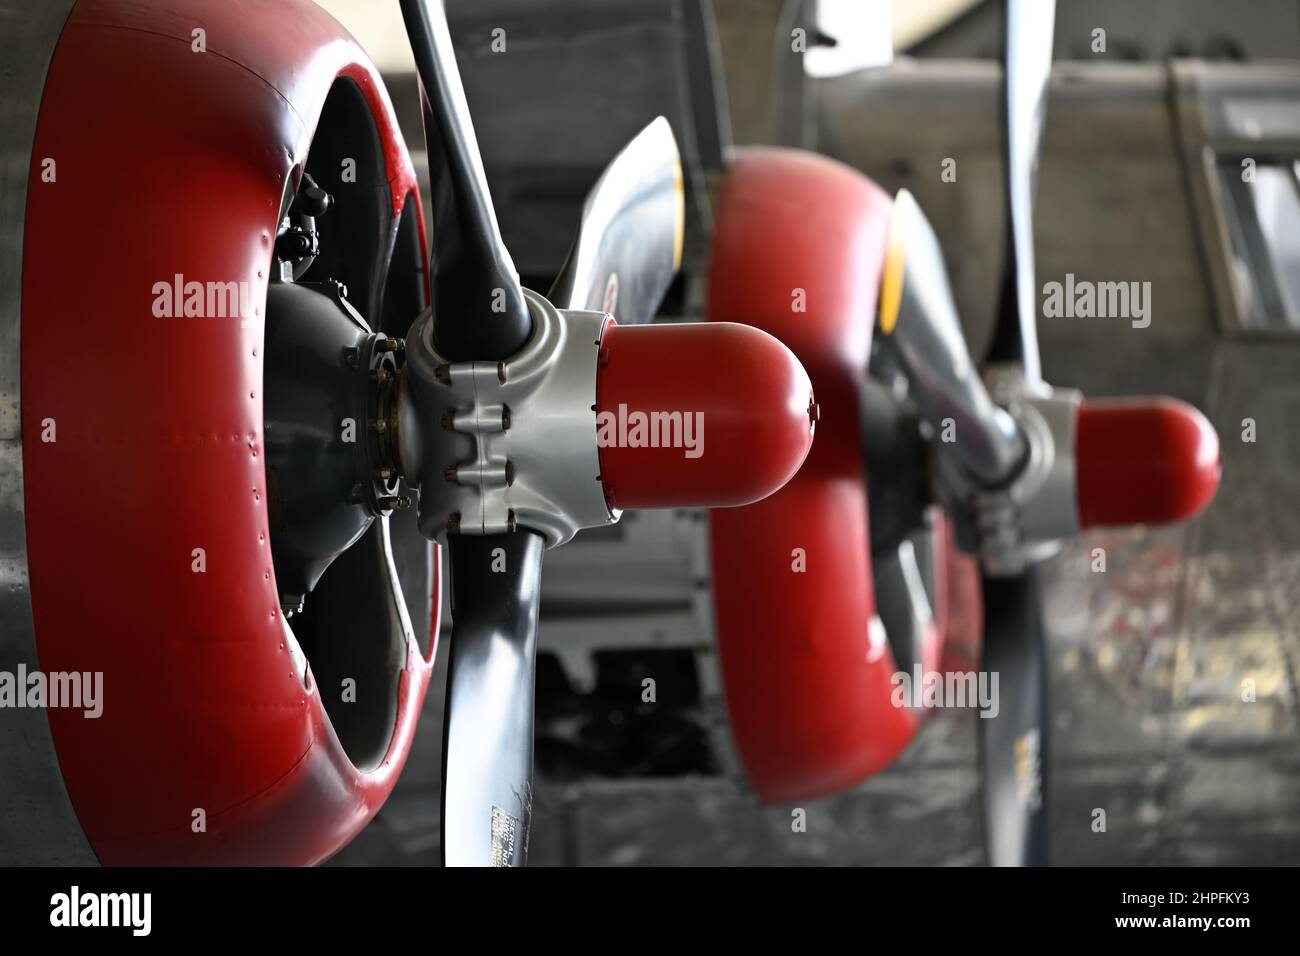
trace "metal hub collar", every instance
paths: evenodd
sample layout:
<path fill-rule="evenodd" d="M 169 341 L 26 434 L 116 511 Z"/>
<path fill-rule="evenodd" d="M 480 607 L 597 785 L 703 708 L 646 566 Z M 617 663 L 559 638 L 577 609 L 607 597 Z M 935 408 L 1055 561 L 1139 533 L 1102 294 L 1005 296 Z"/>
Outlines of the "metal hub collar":
<path fill-rule="evenodd" d="M 400 391 L 399 427 L 403 466 L 420 484 L 419 527 L 425 535 L 445 542 L 447 534 L 497 534 L 523 526 L 544 535 L 548 548 L 567 542 L 581 528 L 603 525 L 618 520 L 605 501 L 596 440 L 596 381 L 600 339 L 612 318 L 601 312 L 561 311 L 539 294 L 524 290 L 534 329 L 524 348 L 506 362 L 447 362 L 435 348 L 431 313 L 421 316 L 407 336 L 407 385 Z"/>
<path fill-rule="evenodd" d="M 1008 395 L 1007 382 L 1001 382 L 1001 398 L 1026 440 L 1029 456 L 1012 481 L 1002 488 L 983 488 L 964 473 L 953 455 L 939 455 L 939 482 L 945 499 L 963 504 L 954 513 L 967 516 L 959 530 L 970 536 L 987 575 L 1004 576 L 1020 573 L 1026 566 L 1056 554 L 1063 539 L 1079 533 L 1075 441 L 1075 423 L 1082 396 L 1078 391 L 1021 384 Z"/>

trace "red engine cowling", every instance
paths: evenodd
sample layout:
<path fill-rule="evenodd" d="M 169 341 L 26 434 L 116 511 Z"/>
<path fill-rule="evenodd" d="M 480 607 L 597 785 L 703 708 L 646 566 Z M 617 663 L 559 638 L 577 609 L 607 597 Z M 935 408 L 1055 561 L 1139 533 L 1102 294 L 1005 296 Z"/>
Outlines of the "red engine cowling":
<path fill-rule="evenodd" d="M 393 209 L 415 201 L 415 175 L 378 73 L 355 42 L 333 19 L 307 0 L 194 0 L 188 3 L 79 1 L 66 25 L 50 68 L 39 117 L 29 190 L 23 273 L 22 363 L 25 502 L 33 617 L 43 670 L 103 673 L 103 711 L 97 720 L 67 709 L 49 712 L 59 763 L 78 818 L 101 861 L 112 864 L 311 864 L 329 857 L 365 825 L 386 798 L 405 762 L 429 677 L 432 654 L 412 638 L 394 662 L 396 712 L 387 751 L 373 766 L 359 768 L 348 758 L 282 616 L 270 555 L 262 401 L 262 321 L 158 317 L 150 310 L 154 286 L 179 274 L 197 281 L 248 282 L 254 302 L 265 303 L 273 241 L 287 181 L 303 162 L 331 86 L 343 77 L 363 94 L 382 144 Z M 57 161 L 57 179 L 44 182 L 42 157 Z M 56 423 L 57 441 L 39 440 L 47 423 Z"/>
<path fill-rule="evenodd" d="M 826 158 L 794 150 L 756 149 L 743 152 L 729 173 L 718 212 L 711 270 L 709 320 L 743 322 L 758 326 L 787 344 L 807 369 L 820 407 L 817 438 L 803 467 L 781 491 L 751 506 L 711 512 L 712 558 L 718 642 L 730 718 L 740 754 L 756 791 L 764 800 L 779 801 L 818 796 L 851 787 L 890 763 L 914 735 L 918 718 L 890 702 L 895 665 L 875 613 L 858 393 L 868 358 L 892 205 L 890 197 L 861 174 Z"/>

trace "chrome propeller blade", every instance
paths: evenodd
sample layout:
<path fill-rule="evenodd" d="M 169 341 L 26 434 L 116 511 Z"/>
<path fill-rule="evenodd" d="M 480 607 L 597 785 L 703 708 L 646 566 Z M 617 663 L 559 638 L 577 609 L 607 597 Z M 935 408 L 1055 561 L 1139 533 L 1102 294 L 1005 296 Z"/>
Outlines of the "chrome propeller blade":
<path fill-rule="evenodd" d="M 909 191 L 901 189 L 895 200 L 881 299 L 881 343 L 897 361 L 926 420 L 937 430 L 950 418 L 956 427 L 956 441 L 950 445 L 965 470 L 983 486 L 996 486 L 1012 475 L 1025 459 L 1025 439 L 1009 413 L 994 404 L 970 356 L 949 283 L 942 252 L 936 234 Z"/>
<path fill-rule="evenodd" d="M 515 353 L 527 340 L 532 326 L 513 261 L 501 237 L 454 54 L 443 5 L 435 0 L 401 0 L 401 8 L 420 79 L 434 218 L 431 251 L 434 333 L 440 352 L 455 360 L 501 360 Z"/>
<path fill-rule="evenodd" d="M 685 213 L 681 158 L 668 120 L 660 116 L 643 129 L 609 164 L 585 200 L 578 231 L 568 257 L 547 297 L 560 308 L 611 312 L 621 324 L 644 324 L 652 318 L 681 263 Z"/>
<path fill-rule="evenodd" d="M 985 630 L 983 670 L 999 674 L 1001 705 L 998 717 L 979 720 L 983 776 L 985 833 L 988 858 L 991 865 L 1044 865 L 1047 861 L 1047 801 L 1050 716 L 1047 682 L 1047 654 L 1039 574 L 1032 564 L 1015 576 L 984 579 Z M 1019 364 L 1030 387 L 1042 381 L 1036 327 L 1037 302 L 1033 241 L 1033 198 L 1047 86 L 1051 69 L 1055 0 L 1005 0 L 1005 140 L 1009 234 L 1001 309 L 988 361 Z"/>
<path fill-rule="evenodd" d="M 1007 208 L 1007 250 L 1003 273 L 1001 309 L 987 361 L 1021 363 L 1027 381 L 1034 384 L 1042 379 L 1036 328 L 1036 285 L 1033 240 L 1033 212 L 1039 150 L 1052 58 L 1055 0 L 1004 0 L 1004 138 Z"/>
<path fill-rule="evenodd" d="M 442 843 L 445 864 L 471 866 L 513 866 L 525 864 L 531 815 L 536 649 L 543 539 L 533 532 L 522 531 L 490 536 L 456 535 L 449 542 L 453 621 L 444 730 L 442 789 Z"/>

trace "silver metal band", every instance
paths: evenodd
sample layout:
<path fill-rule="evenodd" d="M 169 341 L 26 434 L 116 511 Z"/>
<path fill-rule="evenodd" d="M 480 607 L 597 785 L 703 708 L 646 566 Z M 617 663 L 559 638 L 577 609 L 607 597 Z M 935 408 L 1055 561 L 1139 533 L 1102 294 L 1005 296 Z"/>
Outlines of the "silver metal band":
<path fill-rule="evenodd" d="M 421 317 L 408 335 L 406 373 L 411 387 L 402 389 L 399 429 L 403 468 L 420 483 L 419 524 L 424 535 L 445 542 L 447 533 L 492 534 L 523 527 L 542 533 L 549 548 L 567 542 L 581 528 L 603 526 L 618 519 L 605 502 L 597 445 L 596 381 L 600 339 L 611 317 L 601 312 L 559 311 L 541 295 L 524 290 L 534 324 L 532 336 L 519 353 L 503 363 L 481 362 L 447 363 L 433 344 L 431 315 Z"/>
<path fill-rule="evenodd" d="M 1076 420 L 1082 396 L 1078 391 L 1028 383 L 1016 373 L 1000 374 L 996 369 L 988 380 L 996 400 L 1005 407 L 1026 439 L 1028 457 L 1009 485 L 991 489 L 979 487 L 951 456 L 940 456 L 939 480 L 944 498 L 958 504 L 953 514 L 967 516 L 967 532 L 972 534 L 985 572 L 993 576 L 1017 574 L 1028 564 L 1049 557 L 1059 549 L 1061 540 L 1078 534 Z"/>

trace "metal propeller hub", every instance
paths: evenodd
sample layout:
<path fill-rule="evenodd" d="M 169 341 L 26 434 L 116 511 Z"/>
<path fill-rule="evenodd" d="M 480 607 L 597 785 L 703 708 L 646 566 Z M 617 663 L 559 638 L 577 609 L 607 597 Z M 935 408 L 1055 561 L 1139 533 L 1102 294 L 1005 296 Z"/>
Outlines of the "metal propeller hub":
<path fill-rule="evenodd" d="M 601 312 L 561 311 L 540 294 L 524 290 L 532 321 L 532 335 L 518 353 L 501 362 L 453 362 L 437 350 L 432 315 L 425 315 L 412 326 L 399 423 L 405 466 L 420 488 L 419 525 L 424 535 L 444 542 L 448 533 L 499 534 L 524 526 L 541 533 L 551 547 L 567 542 L 579 529 L 607 524 L 617 517 L 606 503 L 595 439 L 597 428 L 597 369 L 601 339 L 612 318 Z"/>
<path fill-rule="evenodd" d="M 1009 370 L 1002 389 L 993 390 L 1023 438 L 1027 454 L 1008 481 L 991 488 L 974 481 L 956 455 L 944 454 L 942 445 L 937 460 L 938 493 L 957 519 L 958 542 L 964 550 L 978 554 L 985 573 L 996 577 L 1012 576 L 1058 552 L 1064 539 L 1079 533 L 1075 450 L 1075 424 L 1082 395 L 1073 390 L 1028 385 L 1016 370 Z"/>

